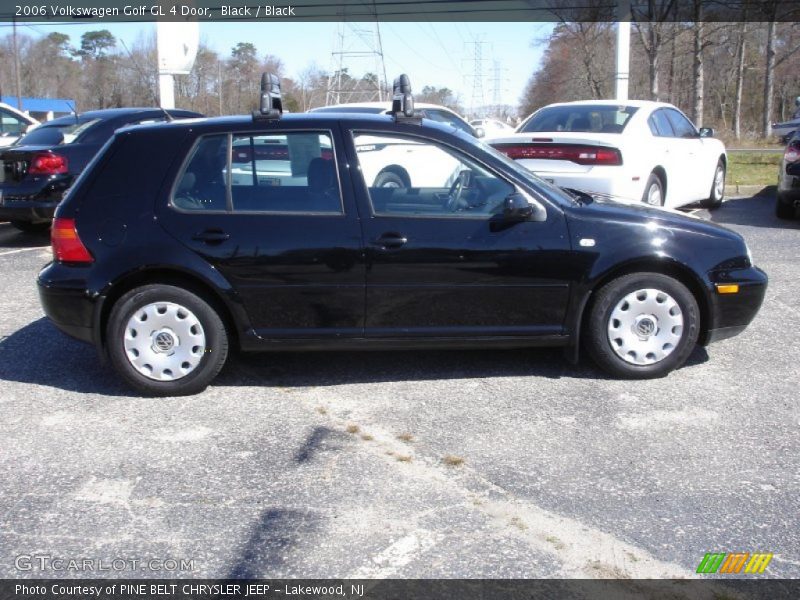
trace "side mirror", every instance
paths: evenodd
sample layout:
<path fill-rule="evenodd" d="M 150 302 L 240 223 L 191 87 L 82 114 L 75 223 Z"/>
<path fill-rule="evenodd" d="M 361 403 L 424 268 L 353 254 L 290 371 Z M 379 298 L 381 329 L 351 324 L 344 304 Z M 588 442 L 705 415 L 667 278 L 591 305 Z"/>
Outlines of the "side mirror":
<path fill-rule="evenodd" d="M 542 222 L 546 221 L 546 209 L 538 201 L 534 200 L 530 201 L 524 196 L 518 192 L 514 192 L 505 199 L 503 215 L 505 220 L 515 222 L 527 221 Z"/>
<path fill-rule="evenodd" d="M 702 137 L 712 137 L 714 136 L 714 132 L 713 128 L 703 127 L 699 129 L 699 136 Z"/>
<path fill-rule="evenodd" d="M 474 128 L 475 132 L 475 137 L 478 138 L 482 138 L 486 135 L 485 131 L 483 127 L 476 127 Z"/>

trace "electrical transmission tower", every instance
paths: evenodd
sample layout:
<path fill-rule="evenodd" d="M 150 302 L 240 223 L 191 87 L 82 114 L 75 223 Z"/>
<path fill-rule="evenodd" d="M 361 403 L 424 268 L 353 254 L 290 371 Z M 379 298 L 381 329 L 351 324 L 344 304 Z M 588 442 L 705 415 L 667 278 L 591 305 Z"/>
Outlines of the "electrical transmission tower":
<path fill-rule="evenodd" d="M 357 23 L 342 21 L 338 24 L 332 57 L 332 66 L 327 89 L 326 102 L 327 106 L 351 102 L 382 101 L 388 97 L 386 72 L 379 23 L 376 19 L 374 23 Z"/>
<path fill-rule="evenodd" d="M 470 42 L 466 43 L 472 46 L 472 73 L 471 77 L 472 89 L 470 105 L 469 109 L 471 117 L 482 116 L 477 113 L 484 111 L 485 101 L 483 79 L 483 69 L 485 60 L 483 57 L 483 46 L 487 43 L 478 37 L 476 37 Z"/>

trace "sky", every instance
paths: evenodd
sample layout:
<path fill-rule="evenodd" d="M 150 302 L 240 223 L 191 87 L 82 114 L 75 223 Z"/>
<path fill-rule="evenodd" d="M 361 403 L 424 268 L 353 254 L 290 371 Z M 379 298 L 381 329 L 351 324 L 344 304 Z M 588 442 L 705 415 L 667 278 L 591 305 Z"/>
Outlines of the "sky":
<path fill-rule="evenodd" d="M 426 85 L 449 88 L 457 92 L 465 109 L 472 105 L 475 46 L 472 42 L 481 41 L 482 96 L 485 104 L 494 104 L 494 81 L 498 81 L 500 103 L 517 106 L 527 81 L 538 66 L 545 44 L 535 42 L 546 39 L 553 27 L 553 23 L 475 23 L 400 22 L 379 24 L 387 77 L 390 83 L 401 72 L 409 75 L 414 90 L 419 91 Z M 334 64 L 332 55 L 341 23 L 313 23 L 284 21 L 270 24 L 249 22 L 223 23 L 200 23 L 200 35 L 203 42 L 225 57 L 238 42 L 252 42 L 260 55 L 273 54 L 283 61 L 288 77 L 295 76 L 313 63 L 329 72 Z M 155 33 L 156 23 L 54 23 L 19 23 L 22 32 L 35 37 L 57 31 L 70 35 L 72 45 L 79 45 L 81 35 L 89 30 L 106 29 L 129 47 L 140 36 Z M 367 47 L 360 40 L 374 38 L 374 24 L 366 23 L 343 24 L 347 43 L 346 50 L 359 51 Z M 355 75 L 374 70 L 372 59 L 348 58 L 350 73 Z"/>

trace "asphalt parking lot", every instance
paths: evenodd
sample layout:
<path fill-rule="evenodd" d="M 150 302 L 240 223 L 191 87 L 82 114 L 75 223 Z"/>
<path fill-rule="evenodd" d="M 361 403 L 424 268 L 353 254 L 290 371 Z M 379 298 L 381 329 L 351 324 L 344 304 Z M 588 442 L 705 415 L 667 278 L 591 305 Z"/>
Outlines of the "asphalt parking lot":
<path fill-rule="evenodd" d="M 149 399 L 132 395 L 90 348 L 61 334 L 44 319 L 35 290 L 35 275 L 50 256 L 48 239 L 24 234 L 0 223 L 0 277 L 4 304 L 0 317 L 0 474 L 0 577 L 115 576 L 150 577 L 500 577 L 691 577 L 705 552 L 773 552 L 765 577 L 800 577 L 800 407 L 798 400 L 800 222 L 778 222 L 771 197 L 730 199 L 715 213 L 697 213 L 744 233 L 758 264 L 768 272 L 771 284 L 759 316 L 743 335 L 693 352 L 688 365 L 663 380 L 635 382 L 608 380 L 585 358 L 577 368 L 547 350 L 288 354 L 233 357 L 210 389 L 192 398 Z M 43 568 L 36 557 L 127 563 L 121 570 Z M 190 561 L 182 571 L 166 561 Z"/>

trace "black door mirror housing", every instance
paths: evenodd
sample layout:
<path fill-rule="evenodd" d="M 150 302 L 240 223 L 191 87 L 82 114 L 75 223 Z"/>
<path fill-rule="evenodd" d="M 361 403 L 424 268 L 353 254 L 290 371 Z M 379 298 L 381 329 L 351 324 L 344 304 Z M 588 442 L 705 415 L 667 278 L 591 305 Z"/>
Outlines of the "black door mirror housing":
<path fill-rule="evenodd" d="M 699 131 L 699 136 L 702 137 L 714 137 L 714 132 L 713 128 L 706 127 L 702 127 Z"/>
<path fill-rule="evenodd" d="M 530 201 L 522 194 L 518 192 L 514 192 L 505 199 L 503 215 L 505 220 L 514 222 L 529 221 L 542 222 L 546 220 L 546 209 L 536 200 Z"/>

